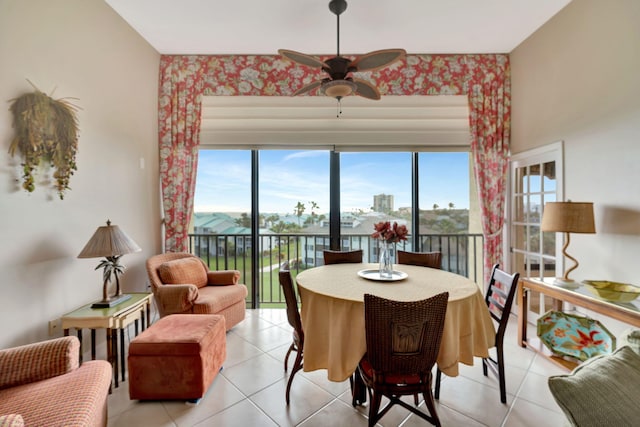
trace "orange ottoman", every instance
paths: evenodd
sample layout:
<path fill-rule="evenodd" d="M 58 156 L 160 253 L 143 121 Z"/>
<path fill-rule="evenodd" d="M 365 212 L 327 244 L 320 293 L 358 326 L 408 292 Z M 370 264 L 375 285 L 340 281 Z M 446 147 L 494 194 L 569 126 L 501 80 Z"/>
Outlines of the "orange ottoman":
<path fill-rule="evenodd" d="M 145 400 L 164 400 L 177 399 L 196 400 L 202 398 L 220 370 L 226 357 L 225 319 L 220 315 L 190 314 L 173 314 L 160 319 L 131 341 L 128 354 L 129 386 L 130 399 Z"/>

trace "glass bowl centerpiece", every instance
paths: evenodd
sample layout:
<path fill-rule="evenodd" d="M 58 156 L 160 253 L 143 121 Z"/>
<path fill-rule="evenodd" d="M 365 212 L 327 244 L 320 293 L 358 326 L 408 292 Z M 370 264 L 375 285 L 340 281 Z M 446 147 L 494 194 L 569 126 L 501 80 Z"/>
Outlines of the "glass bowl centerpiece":
<path fill-rule="evenodd" d="M 616 282 L 605 280 L 584 280 L 583 283 L 591 293 L 607 301 L 621 303 L 628 303 L 636 299 L 640 294 L 640 288 L 630 284 Z"/>
<path fill-rule="evenodd" d="M 393 277 L 393 271 L 392 254 L 394 250 L 395 244 L 402 240 L 407 240 L 408 231 L 405 225 L 399 225 L 395 221 L 392 226 L 391 221 L 383 221 L 374 225 L 375 232 L 370 236 L 379 241 L 379 274 L 382 279 Z"/>

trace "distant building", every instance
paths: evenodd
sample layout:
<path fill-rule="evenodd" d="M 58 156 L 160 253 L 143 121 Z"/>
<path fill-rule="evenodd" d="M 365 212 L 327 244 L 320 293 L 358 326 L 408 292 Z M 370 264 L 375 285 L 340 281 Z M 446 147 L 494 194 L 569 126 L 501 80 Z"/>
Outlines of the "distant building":
<path fill-rule="evenodd" d="M 386 213 L 388 214 L 394 211 L 394 195 L 379 194 L 381 195 L 374 195 L 373 208 L 374 212 Z"/>

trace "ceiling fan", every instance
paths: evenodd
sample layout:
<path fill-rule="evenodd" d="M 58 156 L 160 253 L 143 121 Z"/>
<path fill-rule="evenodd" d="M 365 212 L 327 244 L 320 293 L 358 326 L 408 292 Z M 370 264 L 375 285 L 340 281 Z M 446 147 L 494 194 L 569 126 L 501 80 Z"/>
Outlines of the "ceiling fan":
<path fill-rule="evenodd" d="M 374 51 L 360 56 L 353 60 L 340 56 L 340 14 L 346 10 L 348 3 L 344 0 L 330 0 L 329 5 L 329 10 L 337 16 L 337 55 L 323 62 L 312 56 L 286 49 L 279 49 L 278 53 L 287 59 L 302 65 L 320 69 L 328 74 L 327 78 L 308 84 L 294 92 L 293 96 L 309 92 L 318 88 L 322 94 L 336 98 L 339 102 L 341 98 L 354 94 L 373 100 L 380 100 L 380 94 L 377 88 L 366 80 L 352 77 L 350 73 L 364 71 L 371 71 L 383 68 L 404 58 L 406 54 L 405 49 L 389 49 Z"/>

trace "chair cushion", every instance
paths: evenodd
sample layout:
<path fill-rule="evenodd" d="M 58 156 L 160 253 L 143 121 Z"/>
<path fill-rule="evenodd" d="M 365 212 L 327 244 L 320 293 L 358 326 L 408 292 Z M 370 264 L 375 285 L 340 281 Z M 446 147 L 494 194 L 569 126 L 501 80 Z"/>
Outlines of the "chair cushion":
<path fill-rule="evenodd" d="M 151 355 L 178 356 L 200 355 L 203 349 L 215 349 L 217 341 L 225 341 L 225 321 L 222 315 L 207 315 L 173 314 L 160 319 L 132 340 L 128 352 L 129 356 L 136 355 L 147 356 Z"/>
<path fill-rule="evenodd" d="M 207 285 L 207 272 L 201 261 L 195 257 L 188 257 L 165 262 L 160 265 L 158 272 L 161 279 L 164 284 L 194 284 L 198 289 Z"/>
<path fill-rule="evenodd" d="M 206 286 L 198 290 L 198 297 L 193 304 L 193 314 L 216 314 L 222 312 L 227 308 L 239 302 L 244 304 L 247 293 L 247 288 L 243 285 L 235 285 L 231 286 Z"/>
<path fill-rule="evenodd" d="M 640 394 L 640 356 L 627 346 L 623 346 L 609 355 L 598 356 L 586 361 L 576 368 L 570 374 L 553 376 L 548 379 L 548 384 L 552 395 L 567 417 L 572 425 L 581 427 L 610 425 L 625 426 L 637 421 L 640 417 L 640 407 L 637 402 Z"/>
<path fill-rule="evenodd" d="M 386 383 L 391 384 L 404 384 L 411 385 L 420 383 L 420 376 L 416 374 L 405 375 L 399 374 L 390 374 L 385 377 Z M 362 374 L 369 379 L 373 379 L 373 368 L 368 360 L 365 356 L 360 362 L 360 366 Z"/>

